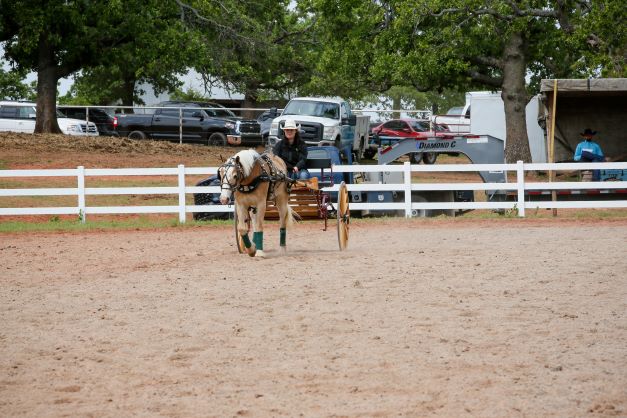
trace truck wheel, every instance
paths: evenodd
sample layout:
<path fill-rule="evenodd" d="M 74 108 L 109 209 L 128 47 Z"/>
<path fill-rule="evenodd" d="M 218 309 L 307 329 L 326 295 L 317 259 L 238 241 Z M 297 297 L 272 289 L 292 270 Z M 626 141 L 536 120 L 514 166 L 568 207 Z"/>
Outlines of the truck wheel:
<path fill-rule="evenodd" d="M 353 163 L 361 164 L 363 158 L 365 158 L 365 152 L 364 148 L 365 144 L 365 139 L 362 137 L 360 141 L 359 147 L 357 151 L 353 151 Z"/>
<path fill-rule="evenodd" d="M 412 217 L 428 217 L 431 215 L 430 210 L 424 209 L 412 209 Z M 428 202 L 426 198 L 416 193 L 412 193 L 412 202 L 419 203 L 426 203 Z"/>
<path fill-rule="evenodd" d="M 431 165 L 435 163 L 437 158 L 437 155 L 439 154 L 432 152 L 427 152 L 423 154 L 423 160 L 424 164 L 428 164 Z"/>
<path fill-rule="evenodd" d="M 373 159 L 376 154 L 376 150 L 368 149 L 367 148 L 364 152 L 364 158 L 367 159 Z"/>
<path fill-rule="evenodd" d="M 128 138 L 134 140 L 141 140 L 146 139 L 146 135 L 144 132 L 140 131 L 132 131 L 128 134 Z"/>
<path fill-rule="evenodd" d="M 419 164 L 423 158 L 423 154 L 421 153 L 412 153 L 414 154 L 410 154 L 410 162 L 413 164 Z"/>
<path fill-rule="evenodd" d="M 226 137 L 223 133 L 217 132 L 215 132 L 210 135 L 208 139 L 208 145 L 225 146 L 226 146 L 227 140 L 226 142 Z"/>

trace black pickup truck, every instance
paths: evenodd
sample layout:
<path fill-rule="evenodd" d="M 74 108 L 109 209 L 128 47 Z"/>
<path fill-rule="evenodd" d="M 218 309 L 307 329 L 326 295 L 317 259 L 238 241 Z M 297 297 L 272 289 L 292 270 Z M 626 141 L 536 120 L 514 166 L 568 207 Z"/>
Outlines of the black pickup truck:
<path fill-rule="evenodd" d="M 242 121 L 229 110 L 213 103 L 205 102 L 188 102 L 168 101 L 159 104 L 160 108 L 156 109 L 150 114 L 116 114 L 118 122 L 117 131 L 120 136 L 126 136 L 132 139 L 159 139 L 176 141 L 180 140 L 181 128 L 183 141 L 204 143 L 210 145 L 227 145 L 227 136 L 243 136 L 243 131 L 249 132 L 248 137 L 255 137 L 261 143 L 261 137 L 258 121 Z M 179 109 L 182 108 L 182 118 Z"/>

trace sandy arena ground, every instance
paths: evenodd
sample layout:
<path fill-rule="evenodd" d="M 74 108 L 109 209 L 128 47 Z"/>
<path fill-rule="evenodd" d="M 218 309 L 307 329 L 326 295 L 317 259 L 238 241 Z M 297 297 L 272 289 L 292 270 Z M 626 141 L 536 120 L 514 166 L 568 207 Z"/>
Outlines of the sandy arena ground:
<path fill-rule="evenodd" d="M 231 227 L 207 227 L 177 230 L 0 235 L 0 373 L 0 417 L 91 416 L 216 416 L 321 416 L 374 417 L 401 416 L 562 417 L 627 415 L 627 219 L 602 223 L 491 221 L 428 223 L 417 221 L 354 222 L 348 252 L 338 252 L 335 230 L 321 231 L 319 223 L 300 224 L 288 234 L 289 255 L 278 256 L 278 227 L 271 223 L 266 232 L 267 259 L 253 259 L 235 252 Z"/>

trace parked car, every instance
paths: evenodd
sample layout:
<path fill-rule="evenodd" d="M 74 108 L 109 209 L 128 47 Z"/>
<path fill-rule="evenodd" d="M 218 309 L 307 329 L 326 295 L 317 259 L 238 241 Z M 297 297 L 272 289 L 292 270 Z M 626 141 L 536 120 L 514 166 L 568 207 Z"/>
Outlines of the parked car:
<path fill-rule="evenodd" d="M 182 122 L 182 139 L 186 142 L 198 142 L 210 145 L 227 145 L 227 135 L 238 135 L 236 121 L 229 118 L 211 116 L 196 103 L 184 102 L 165 102 L 151 114 L 116 114 L 118 122 L 116 129 L 120 136 L 126 136 L 131 139 L 158 139 L 176 141 L 180 140 Z M 178 108 L 182 108 L 182 120 L 180 112 Z"/>
<path fill-rule="evenodd" d="M 276 107 L 270 109 L 263 112 L 257 117 L 257 121 L 260 126 L 260 132 L 262 139 L 263 144 L 268 144 L 268 138 L 273 119 L 278 117 L 279 113 Z"/>
<path fill-rule="evenodd" d="M 194 205 L 220 205 L 220 193 L 196 193 L 193 195 L 194 201 Z M 233 219 L 233 212 L 193 212 L 193 219 L 205 221 L 222 219 L 224 220 L 229 219 Z M 209 186 L 220 186 L 220 180 L 218 175 L 212 175 L 196 184 L 196 186 L 202 187 Z M 234 203 L 232 198 L 230 203 L 230 204 Z"/>
<path fill-rule="evenodd" d="M 470 107 L 469 93 L 467 93 L 467 104 L 462 107 L 457 106 L 449 109 L 445 115 L 433 115 L 431 119 L 433 123 L 440 125 L 445 125 L 452 132 L 460 134 L 461 133 L 469 133 L 470 131 L 471 105 Z"/>
<path fill-rule="evenodd" d="M 348 154 L 353 154 L 353 159 L 359 161 L 363 155 L 368 143 L 368 132 L 369 116 L 356 114 L 346 100 L 339 98 L 317 97 L 295 97 L 290 100 L 282 111 L 281 115 L 272 121 L 269 137 L 269 144 L 274 145 L 282 136 L 282 127 L 287 119 L 294 119 L 301 128 L 300 137 L 308 145 L 333 145 L 340 149 L 346 160 Z"/>
<path fill-rule="evenodd" d="M 432 131 L 429 121 L 413 119 L 394 119 L 387 121 L 372 129 L 374 138 L 370 143 L 370 149 L 375 149 L 381 145 L 392 145 L 400 139 L 409 138 L 413 138 L 417 140 L 424 140 L 436 137 L 448 137 L 453 135 L 443 126 L 439 125 L 433 125 L 434 129 Z M 437 153 L 415 153 L 410 155 L 410 160 L 417 165 L 421 160 L 426 164 L 434 164 L 437 158 Z"/>
<path fill-rule="evenodd" d="M 235 122 L 235 135 L 227 135 L 227 142 L 231 145 L 258 145 L 264 143 L 260 128 L 260 124 L 258 120 L 250 119 L 244 119 L 236 115 L 229 109 L 218 103 L 206 101 L 166 101 L 159 104 L 161 106 L 174 107 L 194 105 L 199 107 L 203 110 L 211 117 Z"/>
<path fill-rule="evenodd" d="M 117 124 L 117 120 L 114 115 L 112 110 L 101 108 L 88 107 L 89 121 L 95 123 L 101 136 L 119 136 L 118 132 L 115 129 Z M 77 107 L 59 106 L 58 108 L 66 117 L 86 121 L 87 111 L 87 107 Z"/>
<path fill-rule="evenodd" d="M 6 131 L 26 133 L 33 133 L 35 129 L 36 117 L 36 104 L 32 102 L 6 101 L 0 101 L 0 131 Z M 57 120 L 59 127 L 63 133 L 67 135 L 84 136 L 98 136 L 98 129 L 94 123 L 76 119 L 68 118 L 58 110 L 57 112 Z"/>

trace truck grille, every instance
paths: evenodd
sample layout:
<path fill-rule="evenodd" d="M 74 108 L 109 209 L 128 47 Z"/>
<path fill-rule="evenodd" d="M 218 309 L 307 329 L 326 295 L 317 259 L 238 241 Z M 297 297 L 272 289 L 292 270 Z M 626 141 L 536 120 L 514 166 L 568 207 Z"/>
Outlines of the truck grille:
<path fill-rule="evenodd" d="M 86 124 L 80 124 L 81 130 L 84 133 L 88 132 L 89 133 L 95 133 L 97 132 L 96 125 L 90 123 L 87 128 Z"/>
<path fill-rule="evenodd" d="M 241 121 L 239 127 L 240 133 L 243 134 L 256 134 L 260 135 L 260 125 L 258 122 L 254 121 Z"/>
<path fill-rule="evenodd" d="M 318 144 L 322 140 L 324 127 L 321 123 L 305 122 L 300 123 L 301 127 L 301 133 L 300 131 L 301 138 L 307 143 Z"/>

